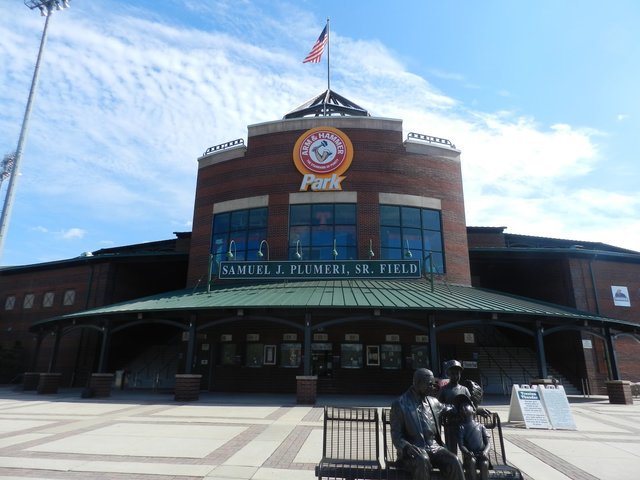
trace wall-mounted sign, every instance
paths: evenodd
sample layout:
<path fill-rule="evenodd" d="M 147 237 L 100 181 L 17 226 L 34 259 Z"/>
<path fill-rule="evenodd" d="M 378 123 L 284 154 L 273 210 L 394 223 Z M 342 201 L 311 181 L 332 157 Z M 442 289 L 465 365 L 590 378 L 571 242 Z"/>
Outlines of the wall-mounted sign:
<path fill-rule="evenodd" d="M 385 337 L 385 341 L 390 342 L 399 342 L 400 340 L 400 336 L 397 334 L 386 334 Z"/>
<path fill-rule="evenodd" d="M 583 349 L 592 349 L 593 347 L 592 340 L 590 339 L 582 339 L 582 343 Z"/>
<path fill-rule="evenodd" d="M 283 341 L 296 341 L 297 339 L 297 334 L 295 333 L 286 333 L 284 334 L 283 335 Z"/>
<path fill-rule="evenodd" d="M 226 261 L 220 262 L 219 273 L 219 279 L 363 279 L 421 278 L 421 265 L 419 260 L 335 261 L 327 261 L 268 261 Z"/>
<path fill-rule="evenodd" d="M 260 335 L 258 334 L 247 334 L 246 336 L 246 340 L 249 341 L 259 341 Z"/>
<path fill-rule="evenodd" d="M 426 335 L 416 335 L 415 338 L 416 343 L 428 343 L 429 339 L 430 338 Z"/>
<path fill-rule="evenodd" d="M 354 341 L 359 341 L 359 334 L 345 334 L 345 341 L 356 342 Z"/>
<path fill-rule="evenodd" d="M 631 306 L 630 301 L 628 290 L 626 286 L 611 286 L 611 289 L 615 306 L 629 307 Z"/>
<path fill-rule="evenodd" d="M 341 176 L 349 167 L 353 158 L 353 146 L 348 136 L 338 129 L 330 127 L 318 127 L 306 131 L 296 141 L 293 151 L 294 164 L 303 177 L 299 191 L 335 191 L 342 190 L 341 182 L 346 178 Z"/>
<path fill-rule="evenodd" d="M 232 341 L 232 335 L 230 334 L 222 334 L 220 337 L 220 341 L 223 342 L 227 342 Z"/>

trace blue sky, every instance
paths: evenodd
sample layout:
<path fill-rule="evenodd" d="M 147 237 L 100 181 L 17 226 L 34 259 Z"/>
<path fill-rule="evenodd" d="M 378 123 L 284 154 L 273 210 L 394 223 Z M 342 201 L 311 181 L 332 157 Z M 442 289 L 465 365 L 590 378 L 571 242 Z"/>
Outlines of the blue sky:
<path fill-rule="evenodd" d="M 0 265 L 20 265 L 75 257 L 88 250 L 172 238 L 175 231 L 190 231 L 198 157 L 210 146 L 246 136 L 248 124 L 275 120 L 326 88 L 326 64 L 301 64 L 329 16 L 331 20 L 331 88 L 378 116 L 403 119 L 404 131 L 449 138 L 461 151 L 468 226 L 507 226 L 506 232 L 607 243 L 640 251 L 640 199 L 635 144 L 640 128 L 640 98 L 636 93 L 639 75 L 640 5 L 632 0 L 603 3 L 587 0 L 521 2 L 492 0 L 482 1 L 318 1 L 168 0 L 162 1 L 72 0 L 70 9 L 53 14 L 13 212 Z M 0 0 L 0 155 L 16 148 L 44 19 L 17 0 Z"/>

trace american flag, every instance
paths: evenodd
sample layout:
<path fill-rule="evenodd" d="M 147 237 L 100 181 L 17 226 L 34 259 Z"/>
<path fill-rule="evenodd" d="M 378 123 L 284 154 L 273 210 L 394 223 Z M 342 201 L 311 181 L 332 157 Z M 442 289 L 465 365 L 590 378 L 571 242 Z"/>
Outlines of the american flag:
<path fill-rule="evenodd" d="M 326 44 L 328 39 L 327 32 L 327 25 L 323 30 L 309 53 L 302 62 L 305 63 L 319 63 Z"/>

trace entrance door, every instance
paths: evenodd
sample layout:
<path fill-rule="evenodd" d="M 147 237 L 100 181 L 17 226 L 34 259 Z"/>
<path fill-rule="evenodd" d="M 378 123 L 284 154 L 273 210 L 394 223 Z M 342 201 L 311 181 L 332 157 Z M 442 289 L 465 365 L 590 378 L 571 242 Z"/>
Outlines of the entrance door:
<path fill-rule="evenodd" d="M 316 375 L 319 377 L 333 377 L 333 360 L 331 348 L 331 344 L 312 344 L 312 375 Z"/>

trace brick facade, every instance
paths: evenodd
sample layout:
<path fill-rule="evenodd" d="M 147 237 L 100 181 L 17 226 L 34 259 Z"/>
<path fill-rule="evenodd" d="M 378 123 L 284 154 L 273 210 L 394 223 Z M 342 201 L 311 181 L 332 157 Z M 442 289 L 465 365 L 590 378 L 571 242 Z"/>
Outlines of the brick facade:
<path fill-rule="evenodd" d="M 358 252 L 361 259 L 366 259 L 371 239 L 374 252 L 379 252 L 379 193 L 406 195 L 439 200 L 441 205 L 446 264 L 446 280 L 452 283 L 470 285 L 470 279 L 460 158 L 460 151 L 444 146 L 414 145 L 409 149 L 403 141 L 400 121 L 330 117 L 301 119 L 293 122 L 287 120 L 250 127 L 245 153 L 217 162 L 215 156 L 200 158 L 193 221 L 193 232 L 188 279 L 188 285 L 195 285 L 207 268 L 213 212 L 216 203 L 263 195 L 269 195 L 269 213 L 268 238 L 271 260 L 287 259 L 289 194 L 299 192 L 302 175 L 296 170 L 293 160 L 293 147 L 298 139 L 306 130 L 320 126 L 337 127 L 348 136 L 353 144 L 354 158 L 342 184 L 343 191 L 357 193 Z M 327 203 L 331 203 L 331 192 L 326 192 Z"/>

